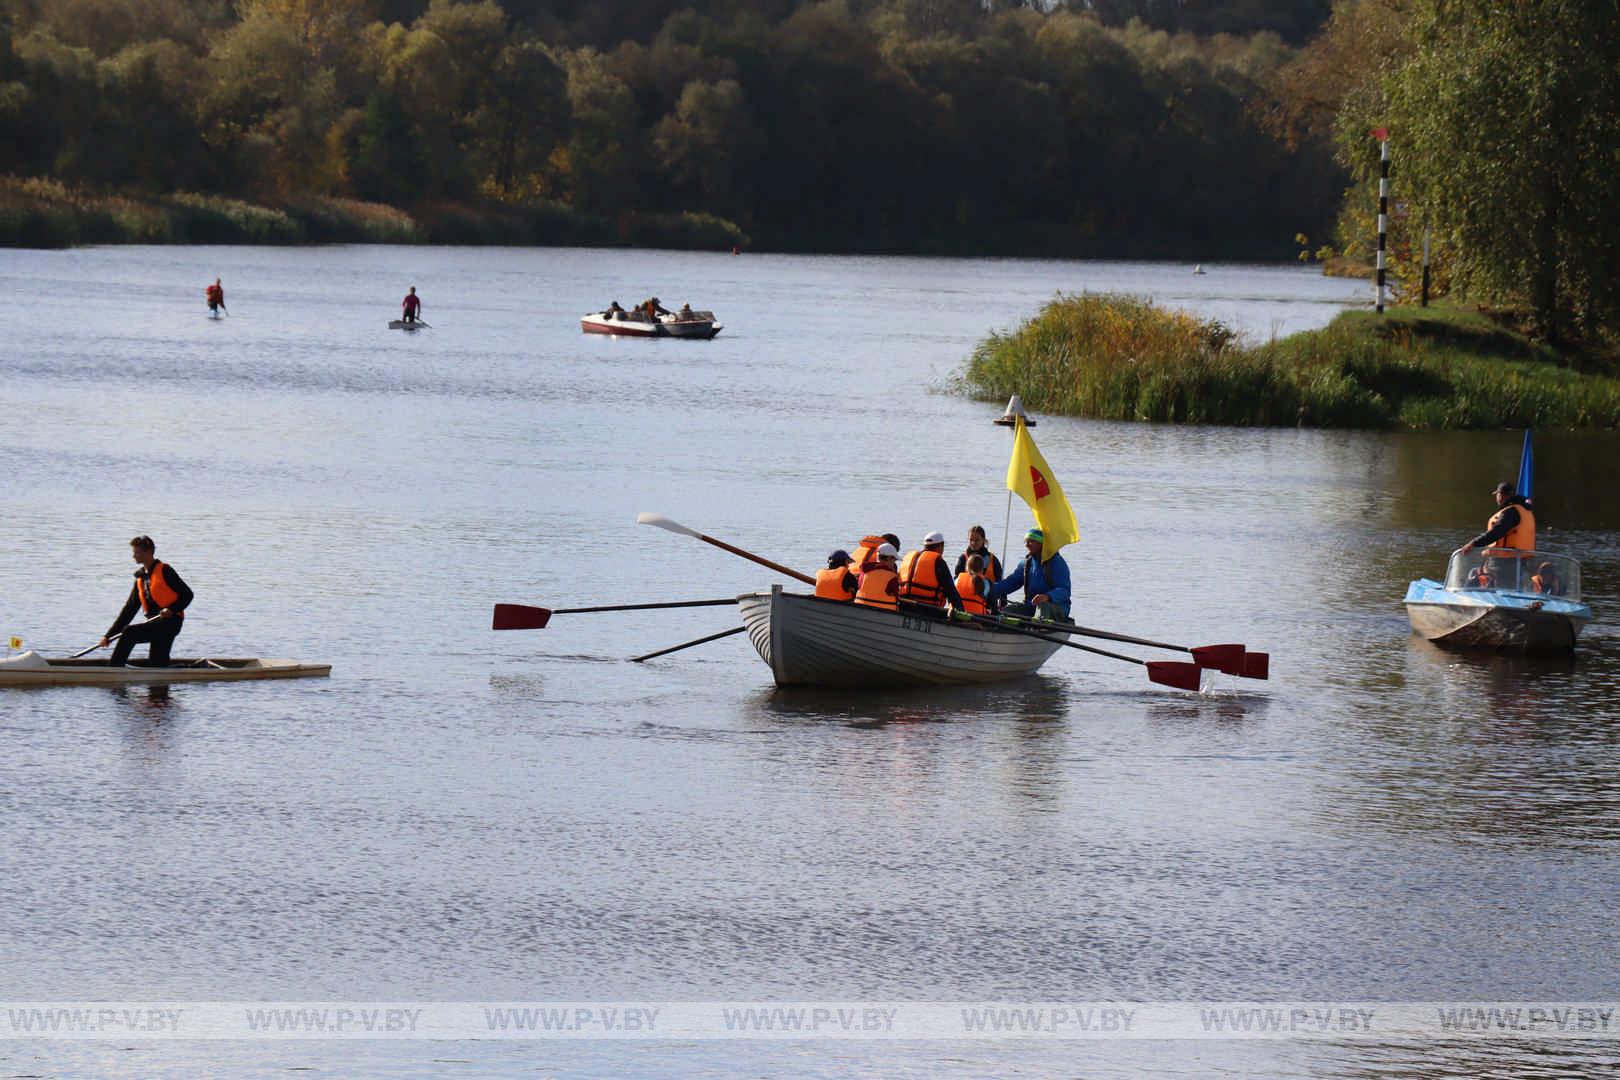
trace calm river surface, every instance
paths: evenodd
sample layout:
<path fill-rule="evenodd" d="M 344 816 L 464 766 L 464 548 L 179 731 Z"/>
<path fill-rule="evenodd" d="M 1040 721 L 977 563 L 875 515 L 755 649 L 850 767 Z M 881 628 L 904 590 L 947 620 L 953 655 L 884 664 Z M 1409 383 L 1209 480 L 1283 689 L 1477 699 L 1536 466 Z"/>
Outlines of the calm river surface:
<path fill-rule="evenodd" d="M 0 691 L 0 985 L 8 1002 L 129 1001 L 1599 1001 L 1620 998 L 1620 703 L 1620 453 L 1614 436 L 1537 435 L 1542 544 L 1581 556 L 1597 618 L 1571 662 L 1453 656 L 1410 638 L 1399 599 L 1485 521 L 1491 485 L 1516 471 L 1518 432 L 1428 435 L 1159 427 L 1041 418 L 1034 435 L 1077 509 L 1084 539 L 1069 551 L 1082 622 L 1191 644 L 1238 641 L 1273 652 L 1270 682 L 1225 679 L 1201 695 L 1152 686 L 1136 667 L 1065 650 L 1032 679 L 995 688 L 869 696 L 781 692 L 741 635 L 642 665 L 624 658 L 736 625 L 724 608 L 557 617 L 545 631 L 491 633 L 493 601 L 563 606 L 731 596 L 781 579 L 701 543 L 633 523 L 650 510 L 807 572 L 866 532 L 945 530 L 953 552 L 977 521 L 1003 546 L 1009 440 L 993 406 L 946 392 L 976 340 L 1025 318 L 1056 291 L 1126 289 L 1227 320 L 1257 338 L 1324 323 L 1368 289 L 1291 267 L 1154 265 L 544 250 L 135 248 L 0 253 L 0 635 L 57 656 L 94 644 L 129 590 L 129 536 L 147 532 L 198 593 L 178 654 L 287 656 L 333 663 L 331 680 L 142 689 Z M 0 1041 L 0 1074 L 56 1077 L 361 1076 L 1324 1076 L 1569 1074 L 1614 1066 L 1615 1043 L 1527 1039 L 1449 1042 L 1191 1041 Z M 578 333 L 582 311 L 651 294 L 716 310 L 727 329 L 713 342 L 609 340 Z M 409 336 L 384 327 L 413 283 L 433 329 Z M 201 289 L 223 276 L 230 317 L 205 319 Z"/>

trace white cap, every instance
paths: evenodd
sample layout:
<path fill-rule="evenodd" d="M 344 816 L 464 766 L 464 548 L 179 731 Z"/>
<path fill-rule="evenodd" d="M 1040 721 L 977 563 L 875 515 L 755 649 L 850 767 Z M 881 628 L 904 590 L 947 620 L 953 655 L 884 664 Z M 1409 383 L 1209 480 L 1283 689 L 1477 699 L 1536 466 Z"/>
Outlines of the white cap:
<path fill-rule="evenodd" d="M 876 549 L 876 557 L 898 557 L 898 550 L 891 544 L 885 542 Z"/>
<path fill-rule="evenodd" d="M 945 540 L 944 534 L 937 530 L 928 533 L 923 539 L 922 543 L 924 547 L 934 544 L 943 544 Z"/>

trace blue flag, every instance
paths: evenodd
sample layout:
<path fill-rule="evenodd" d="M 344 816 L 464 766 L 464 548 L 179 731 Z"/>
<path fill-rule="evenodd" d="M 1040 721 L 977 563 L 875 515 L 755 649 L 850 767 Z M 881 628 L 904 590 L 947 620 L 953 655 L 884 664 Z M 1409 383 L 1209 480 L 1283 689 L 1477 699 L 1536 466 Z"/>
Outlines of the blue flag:
<path fill-rule="evenodd" d="M 1519 473 L 1516 490 L 1518 494 L 1528 502 L 1532 500 L 1533 464 L 1533 453 L 1530 428 L 1525 430 Z"/>

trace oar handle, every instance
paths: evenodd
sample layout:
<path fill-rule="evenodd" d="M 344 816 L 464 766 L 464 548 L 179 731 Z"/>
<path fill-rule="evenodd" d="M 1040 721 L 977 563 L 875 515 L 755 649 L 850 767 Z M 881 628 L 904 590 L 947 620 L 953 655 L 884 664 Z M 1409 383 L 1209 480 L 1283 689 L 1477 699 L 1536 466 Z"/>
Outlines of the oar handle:
<path fill-rule="evenodd" d="M 1189 647 L 1090 628 L 1076 624 L 1065 628 L 1072 633 L 1094 638 L 1188 653 L 1194 651 Z M 1016 616 L 1008 615 L 1004 618 L 1022 622 L 1031 622 Z"/>
<path fill-rule="evenodd" d="M 1080 644 L 1026 627 L 1010 625 L 990 616 L 963 612 L 970 621 L 997 628 L 1001 631 L 1033 637 L 1060 645 L 1103 656 L 1142 665 L 1148 663 L 1141 659 Z M 908 608 L 937 613 L 942 619 L 947 617 L 938 608 L 901 599 L 900 604 Z M 1062 624 L 1048 624 L 1058 633 L 1068 631 L 1068 627 Z"/>
<path fill-rule="evenodd" d="M 704 534 L 697 534 L 699 539 L 728 552 L 739 556 L 776 571 L 806 584 L 814 586 L 816 582 L 814 578 L 792 569 Z"/>

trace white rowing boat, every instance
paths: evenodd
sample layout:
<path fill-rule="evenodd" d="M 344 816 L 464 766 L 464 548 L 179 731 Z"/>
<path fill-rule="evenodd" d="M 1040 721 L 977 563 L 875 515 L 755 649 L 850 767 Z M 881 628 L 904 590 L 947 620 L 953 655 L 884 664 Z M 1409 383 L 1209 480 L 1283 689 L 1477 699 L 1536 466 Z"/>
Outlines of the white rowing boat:
<path fill-rule="evenodd" d="M 0 687 L 80 685 L 150 685 L 192 682 L 241 681 L 329 676 L 330 664 L 308 664 L 289 659 L 231 658 L 172 659 L 166 667 L 148 667 L 137 664 L 115 667 L 102 660 L 86 659 L 51 659 L 29 650 L 15 656 L 0 658 Z"/>
<path fill-rule="evenodd" d="M 787 593 L 777 585 L 768 592 L 749 593 L 738 598 L 740 614 L 751 641 L 779 686 L 809 685 L 872 688 L 925 685 L 985 683 L 1031 675 L 1061 646 L 1059 642 L 973 623 L 963 624 L 921 614 L 898 614 L 871 607 Z"/>

